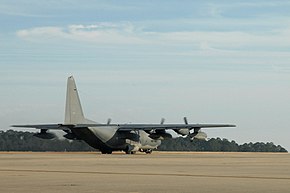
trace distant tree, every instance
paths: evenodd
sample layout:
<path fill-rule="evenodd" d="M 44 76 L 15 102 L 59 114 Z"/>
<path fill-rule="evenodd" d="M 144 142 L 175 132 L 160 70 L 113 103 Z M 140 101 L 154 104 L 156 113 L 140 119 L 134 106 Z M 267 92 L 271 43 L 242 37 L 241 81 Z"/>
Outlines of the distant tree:
<path fill-rule="evenodd" d="M 279 145 L 277 146 L 271 142 L 264 143 L 262 142 L 251 143 L 246 143 L 239 145 L 234 141 L 229 141 L 226 139 L 212 138 L 207 141 L 201 140 L 192 140 L 187 137 L 180 137 L 176 138 L 163 140 L 161 145 L 158 149 L 161 151 L 219 151 L 228 152 L 232 151 L 236 152 L 240 151 L 241 152 L 287 152 L 287 150 Z M 10 130 L 5 131 L 0 131 L 0 151 L 97 151 L 85 143 L 85 142 L 77 140 L 58 139 L 58 138 L 50 140 L 39 139 L 39 138 L 33 136 L 34 133 L 28 132 L 16 131 Z"/>
<path fill-rule="evenodd" d="M 179 138 L 168 139 L 164 140 L 158 149 L 161 151 L 211 151 L 234 152 L 287 152 L 287 150 L 279 145 L 277 146 L 275 145 L 271 142 L 266 143 L 258 142 L 253 144 L 252 142 L 239 145 L 234 141 L 231 141 L 231 142 L 226 139 L 214 138 L 209 139 L 208 141 L 199 140 L 195 140 L 191 141 L 189 138 L 177 137 Z"/>
<path fill-rule="evenodd" d="M 0 151 L 96 151 L 96 150 L 89 146 L 87 144 L 82 141 L 72 141 L 65 139 L 58 139 L 58 138 L 50 140 L 41 139 L 33 136 L 34 133 L 18 131 L 9 130 L 5 132 L 0 132 Z"/>

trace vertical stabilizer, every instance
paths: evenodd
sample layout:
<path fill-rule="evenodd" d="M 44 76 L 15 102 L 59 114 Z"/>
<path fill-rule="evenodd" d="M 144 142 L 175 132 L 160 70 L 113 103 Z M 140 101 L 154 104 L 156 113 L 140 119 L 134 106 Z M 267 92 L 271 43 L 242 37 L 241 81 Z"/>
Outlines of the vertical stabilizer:
<path fill-rule="evenodd" d="M 86 120 L 83 113 L 79 97 L 77 89 L 73 76 L 69 76 L 67 82 L 67 92 L 66 99 L 65 118 L 65 124 L 81 124 L 86 122 Z"/>

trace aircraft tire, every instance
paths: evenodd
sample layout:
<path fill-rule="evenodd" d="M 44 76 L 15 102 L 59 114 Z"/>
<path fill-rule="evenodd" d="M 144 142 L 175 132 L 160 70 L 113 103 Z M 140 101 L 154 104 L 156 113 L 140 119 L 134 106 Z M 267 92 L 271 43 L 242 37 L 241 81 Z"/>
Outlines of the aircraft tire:
<path fill-rule="evenodd" d="M 136 151 L 126 151 L 126 154 L 136 154 Z"/>
<path fill-rule="evenodd" d="M 112 150 L 104 150 L 100 152 L 103 154 L 112 154 Z"/>
<path fill-rule="evenodd" d="M 144 152 L 147 154 L 151 154 L 152 153 L 152 149 L 148 149 Z"/>

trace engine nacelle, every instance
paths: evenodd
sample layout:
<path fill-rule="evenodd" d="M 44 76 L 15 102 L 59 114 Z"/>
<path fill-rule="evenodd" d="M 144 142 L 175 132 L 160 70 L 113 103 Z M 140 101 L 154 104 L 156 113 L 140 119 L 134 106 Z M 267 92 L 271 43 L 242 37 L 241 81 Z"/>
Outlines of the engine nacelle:
<path fill-rule="evenodd" d="M 168 138 L 172 138 L 172 135 L 168 133 L 164 133 L 166 132 L 162 133 L 153 133 L 149 135 L 149 137 L 155 140 L 162 140 Z"/>
<path fill-rule="evenodd" d="M 56 135 L 52 133 L 48 133 L 44 132 L 46 133 L 37 133 L 33 135 L 33 136 L 43 139 L 51 139 L 56 138 Z"/>
<path fill-rule="evenodd" d="M 189 129 L 183 128 L 185 129 L 174 129 L 175 132 L 183 136 L 188 135 L 189 135 L 190 132 Z"/>
<path fill-rule="evenodd" d="M 197 139 L 201 140 L 205 140 L 207 138 L 207 134 L 205 132 L 199 131 L 200 132 L 190 134 L 191 140 Z"/>

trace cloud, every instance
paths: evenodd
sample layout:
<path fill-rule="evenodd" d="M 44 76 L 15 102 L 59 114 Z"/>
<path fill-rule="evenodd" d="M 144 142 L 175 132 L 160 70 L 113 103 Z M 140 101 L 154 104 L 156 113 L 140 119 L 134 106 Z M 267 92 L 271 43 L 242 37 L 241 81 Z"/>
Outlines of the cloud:
<path fill-rule="evenodd" d="M 36 28 L 28 29 L 21 30 L 17 32 L 17 36 L 26 39 L 36 39 L 42 37 L 63 37 L 64 34 L 61 28 L 55 27 L 40 27 Z"/>
<path fill-rule="evenodd" d="M 97 24 L 85 25 L 69 25 L 65 27 L 60 27 L 50 26 L 19 30 L 16 34 L 19 37 L 23 39 L 35 41 L 45 41 L 48 39 L 54 39 L 58 40 L 60 39 L 102 44 L 150 44 L 157 45 L 155 44 L 172 45 L 194 45 L 201 49 L 205 49 L 205 44 L 207 48 L 226 49 L 255 48 L 264 49 L 270 49 L 289 48 L 290 40 L 289 36 L 290 34 L 290 29 L 285 29 L 260 33 L 255 33 L 239 31 L 224 31 L 220 32 L 214 31 L 187 31 L 165 32 L 156 32 L 144 31 L 130 23 L 95 23 Z"/>
<path fill-rule="evenodd" d="M 112 23 L 97 23 L 99 24 L 85 25 L 70 25 L 66 27 L 50 27 L 52 26 L 44 27 L 40 27 L 28 29 L 25 29 L 17 31 L 16 35 L 21 38 L 27 40 L 44 42 L 48 39 L 53 39 L 57 40 L 61 39 L 65 40 L 80 41 L 92 43 L 105 44 L 128 44 L 145 43 L 144 39 L 143 39 L 137 35 L 139 34 L 135 32 L 136 29 L 130 24 L 126 23 L 117 25 Z"/>
<path fill-rule="evenodd" d="M 283 67 L 288 65 L 290 61 L 289 47 L 290 43 L 290 30 L 286 28 L 282 29 L 274 29 L 270 31 L 261 32 L 233 31 L 188 31 L 162 32 L 146 31 L 141 27 L 132 24 L 128 22 L 120 23 L 109 23 L 95 23 L 88 25 L 76 24 L 60 27 L 50 26 L 19 30 L 16 35 L 23 40 L 41 45 L 41 50 L 47 44 L 53 43 L 54 48 L 58 45 L 72 45 L 76 49 L 81 49 L 81 47 L 91 45 L 102 48 L 107 45 L 111 48 L 115 48 L 119 51 L 109 52 L 113 55 L 135 57 L 135 60 L 142 58 L 147 59 L 149 54 L 152 60 L 157 61 L 164 61 L 169 60 L 166 64 L 179 62 L 177 63 L 204 65 L 226 66 L 228 68 L 234 66 L 242 68 L 250 67 L 259 68 L 267 66 L 267 70 L 282 71 L 287 72 Z M 91 53 L 86 56 L 95 57 L 97 55 Z M 106 52 L 98 53 L 103 57 Z M 273 65 L 278 67 L 273 69 Z M 91 46 L 88 50 L 90 52 Z"/>

